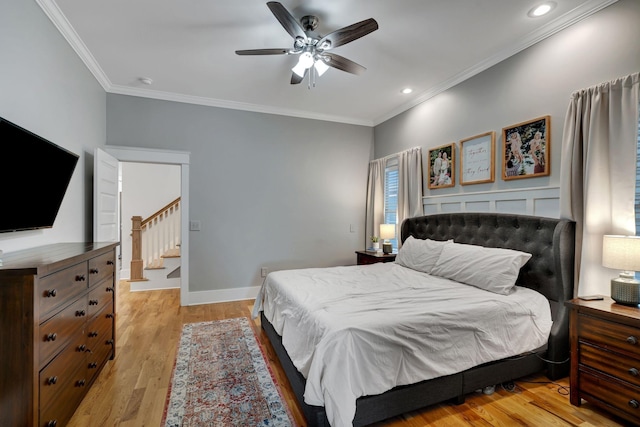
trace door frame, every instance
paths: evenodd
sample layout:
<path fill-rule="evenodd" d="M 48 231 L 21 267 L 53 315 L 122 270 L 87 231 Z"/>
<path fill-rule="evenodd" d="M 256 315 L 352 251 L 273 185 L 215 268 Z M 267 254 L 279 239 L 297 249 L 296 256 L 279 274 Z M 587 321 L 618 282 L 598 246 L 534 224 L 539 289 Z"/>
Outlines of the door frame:
<path fill-rule="evenodd" d="M 102 149 L 122 162 L 129 162 L 146 163 L 179 165 L 181 169 L 181 216 L 180 220 L 181 228 L 181 267 L 180 304 L 182 306 L 189 305 L 189 191 L 189 175 L 190 153 L 188 152 L 121 146 L 106 146 Z"/>

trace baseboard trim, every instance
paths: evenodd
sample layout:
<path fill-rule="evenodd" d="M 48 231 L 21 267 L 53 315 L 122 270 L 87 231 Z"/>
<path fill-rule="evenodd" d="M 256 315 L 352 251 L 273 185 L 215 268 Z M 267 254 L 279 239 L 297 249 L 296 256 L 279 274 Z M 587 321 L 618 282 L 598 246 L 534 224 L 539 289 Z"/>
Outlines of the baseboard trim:
<path fill-rule="evenodd" d="M 232 288 L 228 289 L 204 291 L 193 292 L 189 292 L 188 297 L 188 305 L 198 305 L 234 301 L 255 299 L 261 286 L 253 286 L 255 287 Z"/>

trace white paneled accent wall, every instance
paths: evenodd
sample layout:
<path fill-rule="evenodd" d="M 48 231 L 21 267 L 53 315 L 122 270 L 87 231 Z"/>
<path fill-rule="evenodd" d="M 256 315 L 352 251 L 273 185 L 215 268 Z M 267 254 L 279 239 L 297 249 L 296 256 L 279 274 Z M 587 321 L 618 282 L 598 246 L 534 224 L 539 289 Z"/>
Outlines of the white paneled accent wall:
<path fill-rule="evenodd" d="M 559 187 L 539 187 L 535 188 L 520 188 L 516 189 L 485 192 L 449 194 L 423 197 L 424 214 L 463 212 L 492 212 L 530 215 L 555 218 L 559 218 L 560 213 L 559 192 Z"/>

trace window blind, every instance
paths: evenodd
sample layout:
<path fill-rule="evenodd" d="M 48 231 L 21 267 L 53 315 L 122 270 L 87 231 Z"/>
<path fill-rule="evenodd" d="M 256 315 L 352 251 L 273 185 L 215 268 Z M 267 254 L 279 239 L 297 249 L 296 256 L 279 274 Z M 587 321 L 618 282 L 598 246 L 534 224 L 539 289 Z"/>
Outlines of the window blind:
<path fill-rule="evenodd" d="M 384 186 L 384 223 L 390 224 L 397 224 L 398 196 L 398 158 L 392 158 L 387 160 L 385 167 Z M 390 241 L 394 249 L 397 249 L 398 226 L 396 225 L 396 238 Z"/>

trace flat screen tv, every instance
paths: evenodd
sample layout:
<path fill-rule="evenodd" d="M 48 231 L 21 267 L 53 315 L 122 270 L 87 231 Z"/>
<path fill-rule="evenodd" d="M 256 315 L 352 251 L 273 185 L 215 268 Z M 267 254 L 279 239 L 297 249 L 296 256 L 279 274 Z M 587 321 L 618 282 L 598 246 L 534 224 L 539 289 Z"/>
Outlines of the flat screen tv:
<path fill-rule="evenodd" d="M 0 117 L 0 197 L 2 204 L 0 211 L 0 232 L 8 232 L 49 228 L 53 225 L 78 160 L 77 155 L 5 119 Z"/>

